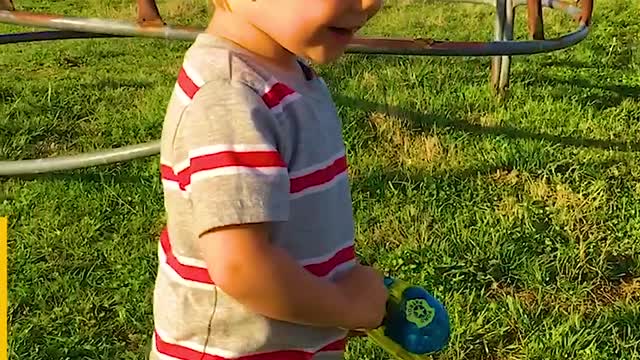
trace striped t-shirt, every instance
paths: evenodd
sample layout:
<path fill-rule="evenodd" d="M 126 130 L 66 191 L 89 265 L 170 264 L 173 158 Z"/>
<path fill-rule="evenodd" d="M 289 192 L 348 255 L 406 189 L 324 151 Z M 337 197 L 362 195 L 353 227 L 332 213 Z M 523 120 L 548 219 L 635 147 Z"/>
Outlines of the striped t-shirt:
<path fill-rule="evenodd" d="M 161 141 L 161 172 L 168 223 L 160 236 L 159 265 L 154 296 L 154 332 L 151 359 L 240 359 L 263 360 L 342 359 L 346 331 L 334 328 L 317 328 L 273 320 L 252 312 L 217 288 L 208 275 L 206 265 L 196 247 L 197 236 L 213 228 L 233 224 L 271 222 L 273 244 L 285 249 L 300 265 L 316 276 L 331 280 L 354 265 L 354 228 L 346 157 L 339 119 L 326 83 L 300 61 L 300 78 L 282 75 L 260 63 L 252 56 L 213 36 L 201 34 L 186 53 L 166 114 Z"/>

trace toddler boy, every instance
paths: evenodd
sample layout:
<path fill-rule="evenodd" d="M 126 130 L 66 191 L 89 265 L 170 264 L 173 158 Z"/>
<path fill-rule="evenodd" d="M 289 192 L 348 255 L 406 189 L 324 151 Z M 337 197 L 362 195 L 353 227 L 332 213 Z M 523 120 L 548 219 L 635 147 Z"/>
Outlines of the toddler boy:
<path fill-rule="evenodd" d="M 329 63 L 341 56 L 356 31 L 379 10 L 382 0 L 215 0 L 213 17 L 208 27 L 187 50 L 166 114 L 161 141 L 161 172 L 168 223 L 160 238 L 159 265 L 154 296 L 154 336 L 150 359 L 230 359 L 263 360 L 342 359 L 347 331 L 377 328 L 384 317 L 387 295 L 382 276 L 371 267 L 360 265 L 355 257 L 353 216 L 341 124 L 326 85 L 305 62 Z"/>

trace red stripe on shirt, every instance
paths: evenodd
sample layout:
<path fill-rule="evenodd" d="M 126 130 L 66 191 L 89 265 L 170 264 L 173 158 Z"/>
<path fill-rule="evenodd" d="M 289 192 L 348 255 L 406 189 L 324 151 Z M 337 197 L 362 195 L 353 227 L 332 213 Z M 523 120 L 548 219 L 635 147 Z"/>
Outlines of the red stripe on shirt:
<path fill-rule="evenodd" d="M 190 159 L 190 166 L 188 170 L 191 175 L 201 171 L 205 171 L 219 168 L 228 167 L 265 168 L 263 167 L 287 167 L 277 151 L 260 151 L 242 152 L 226 151 L 213 154 L 209 154 L 196 157 Z M 183 172 L 179 174 L 182 176 Z"/>
<path fill-rule="evenodd" d="M 319 352 L 325 352 L 340 351 L 344 351 L 346 346 L 346 338 L 345 338 L 338 340 L 331 343 L 325 346 L 318 351 Z"/>
<path fill-rule="evenodd" d="M 284 98 L 295 93 L 295 91 L 286 85 L 282 83 L 278 82 L 279 83 L 274 84 L 269 91 L 262 95 L 262 98 L 268 108 L 272 109 L 277 106 L 282 102 Z"/>
<path fill-rule="evenodd" d="M 343 156 L 332 163 L 331 165 L 308 174 L 297 177 L 290 180 L 290 193 L 294 194 L 303 191 L 308 188 L 328 183 L 338 176 L 346 171 L 348 167 L 346 156 Z"/>
<path fill-rule="evenodd" d="M 161 232 L 160 241 L 161 245 L 166 258 L 166 262 L 182 279 L 213 285 L 214 283 L 211 279 L 207 268 L 204 268 L 180 263 L 173 252 L 167 229 L 166 228 Z M 355 259 L 354 245 L 351 245 L 340 250 L 327 260 L 319 263 L 305 265 L 304 268 L 311 273 L 317 276 L 321 277 L 325 276 L 339 266 L 352 260 Z"/>
<path fill-rule="evenodd" d="M 184 68 L 181 68 L 177 80 L 178 84 L 184 93 L 191 99 L 195 96 L 196 92 L 200 89 L 187 74 Z"/>
<path fill-rule="evenodd" d="M 355 253 L 354 246 L 352 245 L 347 247 L 340 250 L 328 260 L 321 263 L 313 264 L 306 265 L 305 267 L 308 271 L 317 276 L 321 277 L 325 276 L 339 266 L 352 260 L 355 259 Z"/>
<path fill-rule="evenodd" d="M 272 167 L 278 167 L 285 168 L 286 165 L 277 151 L 257 151 L 243 152 L 225 151 L 212 154 L 207 154 L 195 157 L 190 159 L 190 166 L 176 174 L 171 167 L 166 166 L 161 166 L 161 173 L 162 179 L 173 181 L 178 181 L 180 188 L 184 190 L 191 182 L 192 176 L 199 172 L 217 169 L 227 167 L 237 167 L 252 168 L 256 169 Z"/>
<path fill-rule="evenodd" d="M 321 352 L 338 351 L 344 351 L 346 342 L 346 339 L 341 339 L 325 346 L 321 349 L 315 352 L 311 352 L 302 350 L 285 350 L 269 352 L 237 357 L 233 358 L 235 360 L 311 360 L 314 355 Z M 162 340 L 156 330 L 155 335 L 155 343 L 156 349 L 159 353 L 182 360 L 227 360 L 227 358 L 198 351 L 179 345 L 166 342 Z"/>
<path fill-rule="evenodd" d="M 166 257 L 166 263 L 181 277 L 186 280 L 213 285 L 214 284 L 210 277 L 207 269 L 195 266 L 187 265 L 180 263 L 173 253 L 167 229 L 166 228 L 161 232 L 160 242 Z"/>
<path fill-rule="evenodd" d="M 176 175 L 171 167 L 167 165 L 161 164 L 160 169 L 161 174 L 161 178 L 165 180 L 178 182 L 179 180 L 178 176 Z"/>
<path fill-rule="evenodd" d="M 266 92 L 261 97 L 262 99 L 269 109 L 272 109 L 279 105 L 286 97 L 296 93 L 293 89 L 281 82 L 277 82 Z M 178 85 L 191 100 L 200 89 L 200 88 L 187 74 L 183 66 L 179 71 L 177 81 Z"/>

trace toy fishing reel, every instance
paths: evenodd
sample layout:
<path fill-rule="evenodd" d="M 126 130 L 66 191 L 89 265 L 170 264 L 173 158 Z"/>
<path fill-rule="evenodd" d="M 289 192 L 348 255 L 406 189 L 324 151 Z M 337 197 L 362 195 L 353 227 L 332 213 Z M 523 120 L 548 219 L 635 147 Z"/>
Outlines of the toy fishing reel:
<path fill-rule="evenodd" d="M 411 285 L 403 281 L 387 277 L 383 280 L 389 291 L 389 299 L 387 303 L 387 313 L 381 327 L 368 332 L 368 336 L 377 344 L 391 354 L 400 359 L 407 360 L 415 360 L 422 359 L 426 355 L 442 350 L 448 344 L 450 333 L 449 317 L 443 305 L 422 287 Z"/>

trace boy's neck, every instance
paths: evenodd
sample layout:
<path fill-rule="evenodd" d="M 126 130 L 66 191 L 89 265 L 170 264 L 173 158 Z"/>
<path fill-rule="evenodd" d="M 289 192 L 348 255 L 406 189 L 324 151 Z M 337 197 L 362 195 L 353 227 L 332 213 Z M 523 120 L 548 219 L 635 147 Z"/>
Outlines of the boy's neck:
<path fill-rule="evenodd" d="M 255 27 L 230 13 L 225 11 L 216 11 L 205 32 L 211 35 L 225 39 L 248 51 L 269 64 L 285 72 L 299 72 L 300 68 L 296 56 L 281 46 L 266 34 Z"/>

